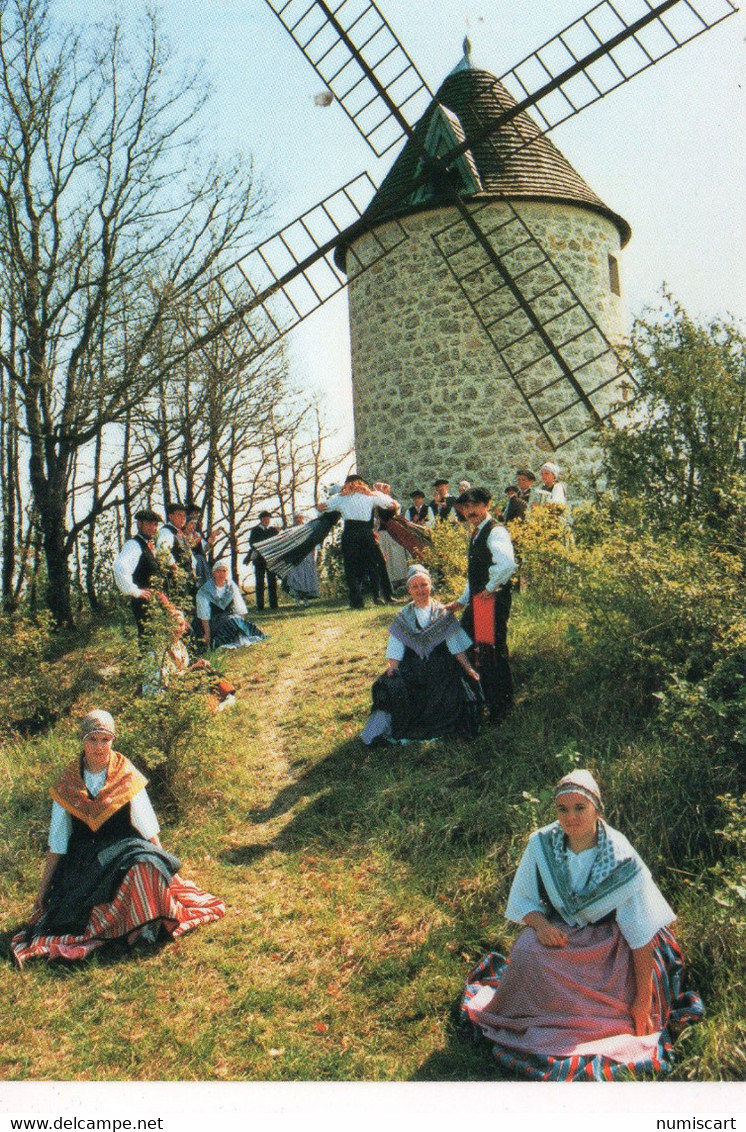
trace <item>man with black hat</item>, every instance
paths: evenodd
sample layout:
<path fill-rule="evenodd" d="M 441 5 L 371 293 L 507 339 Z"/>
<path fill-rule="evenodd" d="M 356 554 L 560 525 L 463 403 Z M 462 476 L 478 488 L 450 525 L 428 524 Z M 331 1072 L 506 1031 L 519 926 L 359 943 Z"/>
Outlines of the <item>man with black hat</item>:
<path fill-rule="evenodd" d="M 474 641 L 482 688 L 492 722 L 500 723 L 514 701 L 507 645 L 507 626 L 512 598 L 510 580 L 517 567 L 509 532 L 491 516 L 489 509 L 491 496 L 487 488 L 471 488 L 459 496 L 457 502 L 473 531 L 468 552 L 467 584 L 461 597 L 446 607 L 453 612 L 465 607 L 461 624 Z M 475 618 L 475 604 L 480 607 Z"/>
<path fill-rule="evenodd" d="M 154 540 L 159 525 L 162 521 L 161 516 L 151 509 L 143 509 L 134 514 L 137 525 L 137 534 L 125 542 L 113 565 L 114 578 L 118 589 L 131 599 L 131 605 L 137 628 L 138 636 L 142 636 L 149 602 L 156 592 L 151 587 L 152 580 L 159 575 L 159 565 L 156 557 Z"/>
<path fill-rule="evenodd" d="M 256 607 L 259 611 L 264 609 L 265 577 L 266 579 L 270 609 L 278 609 L 278 601 L 277 576 L 266 568 L 266 564 L 259 554 L 253 552 L 259 543 L 273 537 L 279 533 L 279 529 L 271 525 L 272 512 L 264 510 L 259 513 L 259 524 L 253 527 L 249 536 L 250 550 L 244 561 L 253 562 L 255 575 L 255 593 Z"/>
<path fill-rule="evenodd" d="M 518 497 L 528 507 L 530 499 L 530 494 L 536 479 L 535 475 L 529 468 L 519 468 L 516 473 L 516 482 L 518 489 Z"/>
<path fill-rule="evenodd" d="M 433 498 L 429 505 L 429 526 L 441 521 L 448 521 L 455 523 L 459 521 L 459 516 L 455 508 L 456 498 L 448 493 L 449 481 L 439 477 L 433 482 L 434 494 Z"/>
<path fill-rule="evenodd" d="M 405 517 L 408 521 L 423 525 L 428 522 L 429 514 L 429 507 L 425 502 L 425 493 L 418 489 L 411 493 L 412 503 L 407 509 L 405 513 Z"/>

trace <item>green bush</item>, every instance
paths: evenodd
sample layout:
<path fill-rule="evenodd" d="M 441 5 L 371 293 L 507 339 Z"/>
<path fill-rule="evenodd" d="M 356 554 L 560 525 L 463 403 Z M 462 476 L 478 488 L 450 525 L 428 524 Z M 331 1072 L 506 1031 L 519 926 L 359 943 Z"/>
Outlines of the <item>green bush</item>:
<path fill-rule="evenodd" d="M 555 603 L 566 600 L 572 589 L 573 566 L 575 559 L 572 535 L 568 524 L 564 505 L 550 503 L 532 507 L 523 520 L 516 520 L 508 525 L 516 556 L 520 564 L 520 575 L 525 588 L 539 592 L 545 601 Z"/>
<path fill-rule="evenodd" d="M 471 528 L 466 524 L 462 523 L 438 522 L 432 530 L 432 537 L 423 555 L 425 564 L 433 576 L 434 587 L 445 597 L 454 598 L 460 595 L 466 583 L 468 541 Z"/>
<path fill-rule="evenodd" d="M 16 612 L 12 615 L 0 615 L 0 732 L 29 734 L 41 730 L 59 717 L 67 702 L 67 696 L 53 665 L 53 625 L 51 615 L 44 610 L 37 613 Z"/>
<path fill-rule="evenodd" d="M 333 601 L 344 600 L 347 594 L 341 545 L 341 527 L 334 528 L 332 538 L 328 540 L 319 551 L 317 565 L 320 587 L 320 593 L 323 598 Z"/>

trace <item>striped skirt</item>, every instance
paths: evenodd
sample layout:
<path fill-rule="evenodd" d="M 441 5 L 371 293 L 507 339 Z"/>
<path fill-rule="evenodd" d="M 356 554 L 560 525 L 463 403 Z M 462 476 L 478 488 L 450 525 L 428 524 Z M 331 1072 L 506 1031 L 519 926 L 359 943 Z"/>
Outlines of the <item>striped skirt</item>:
<path fill-rule="evenodd" d="M 683 990 L 683 962 L 679 947 L 670 929 L 662 929 L 654 939 L 653 993 L 650 1012 L 655 1030 L 651 1034 L 635 1036 L 629 1007 L 635 992 L 631 953 L 615 922 L 569 929 L 565 948 L 542 947 L 532 929 L 522 930 L 508 960 L 496 953 L 489 953 L 468 978 L 461 1011 L 491 1043 L 499 1065 L 514 1075 L 538 1081 L 626 1080 L 670 1072 L 673 1064 L 673 1032 L 703 1016 L 702 1001 L 696 993 Z"/>
<path fill-rule="evenodd" d="M 130 945 L 140 937 L 153 941 L 162 927 L 174 940 L 197 927 L 220 919 L 226 912 L 222 901 L 198 888 L 194 883 L 175 874 L 169 883 L 150 863 L 137 863 L 126 873 L 113 901 L 92 907 L 85 931 L 77 935 L 34 935 L 34 920 L 14 935 L 10 944 L 11 950 L 20 967 L 29 959 L 44 956 L 50 959 L 81 960 L 109 940 L 124 939 Z"/>

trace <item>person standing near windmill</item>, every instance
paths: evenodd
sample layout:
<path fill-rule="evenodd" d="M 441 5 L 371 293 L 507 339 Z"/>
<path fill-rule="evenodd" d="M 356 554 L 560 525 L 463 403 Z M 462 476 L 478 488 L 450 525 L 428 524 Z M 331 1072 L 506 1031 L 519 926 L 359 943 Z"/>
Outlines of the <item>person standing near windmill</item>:
<path fill-rule="evenodd" d="M 507 644 L 507 628 L 512 598 L 510 581 L 517 567 L 511 539 L 507 529 L 492 518 L 489 509 L 491 494 L 485 487 L 470 488 L 455 501 L 473 530 L 468 551 L 467 584 L 461 596 L 446 607 L 452 612 L 465 608 L 460 624 L 475 643 L 476 665 L 479 669 L 482 690 L 488 707 L 490 722 L 500 723 L 513 704 L 513 689 Z"/>
<path fill-rule="evenodd" d="M 159 591 L 153 588 L 153 582 L 158 580 L 160 573 L 159 563 L 156 557 L 155 536 L 162 520 L 160 514 L 149 508 L 138 510 L 134 517 L 137 525 L 137 533 L 125 542 L 113 564 L 113 572 L 115 583 L 120 592 L 129 597 L 139 639 L 144 636 L 148 604 L 154 596 L 159 596 Z"/>
<path fill-rule="evenodd" d="M 429 525 L 433 526 L 442 521 L 457 522 L 459 517 L 455 509 L 456 498 L 449 493 L 449 483 L 447 479 L 440 478 L 433 481 L 434 495 L 429 505 L 430 518 Z"/>
<path fill-rule="evenodd" d="M 341 492 L 334 497 L 333 508 L 344 520 L 341 542 L 346 583 L 348 588 L 350 609 L 364 609 L 363 585 L 367 575 L 377 579 L 380 559 L 380 550 L 374 536 L 374 508 L 379 507 L 398 513 L 400 504 L 387 493 L 372 490 L 358 474 L 350 474 L 346 479 Z"/>

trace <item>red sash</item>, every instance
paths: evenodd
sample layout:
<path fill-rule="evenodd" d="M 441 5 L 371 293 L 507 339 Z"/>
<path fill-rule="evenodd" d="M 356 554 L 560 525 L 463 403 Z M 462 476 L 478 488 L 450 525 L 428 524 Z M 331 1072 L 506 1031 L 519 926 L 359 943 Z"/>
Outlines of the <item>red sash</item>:
<path fill-rule="evenodd" d="M 495 645 L 494 605 L 495 601 L 495 595 L 486 591 L 482 591 L 474 595 L 472 600 L 474 633 L 474 644 Z"/>

